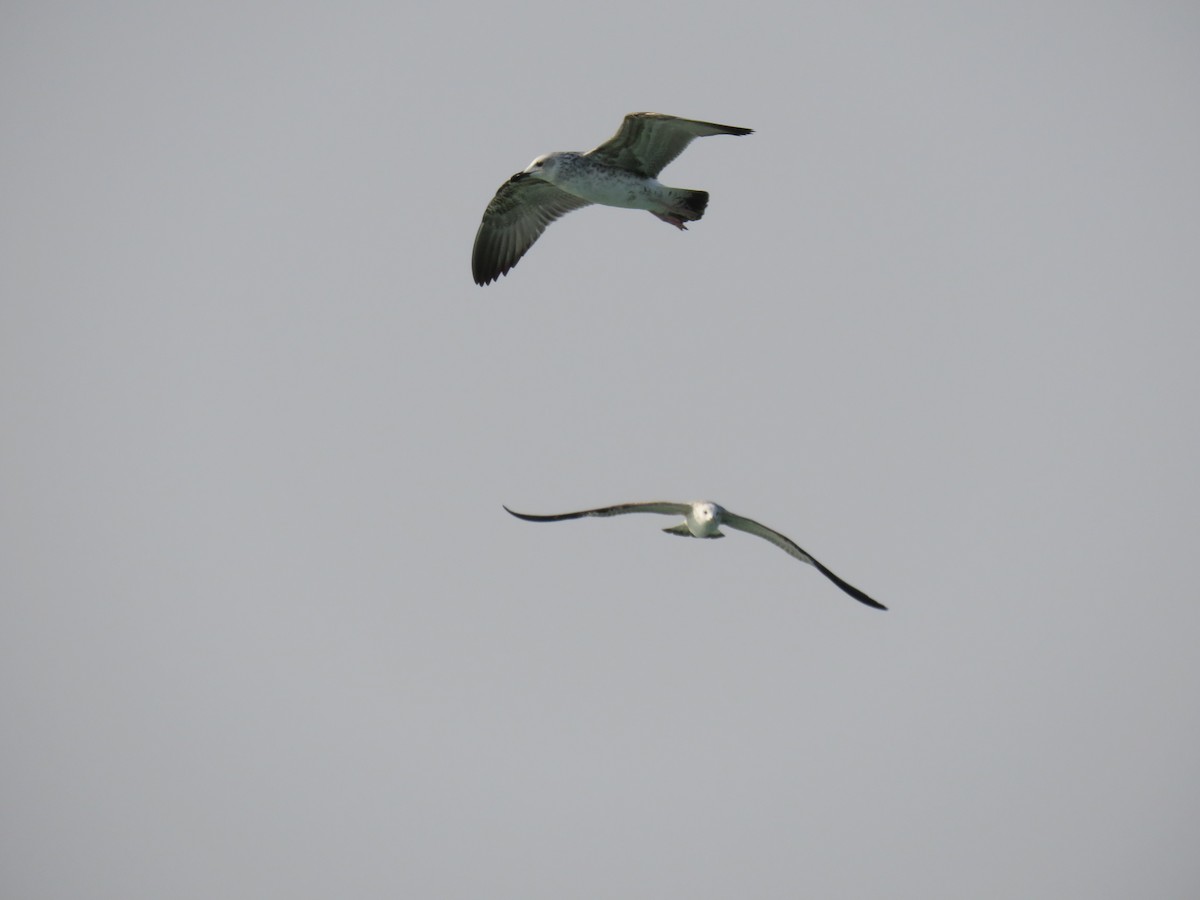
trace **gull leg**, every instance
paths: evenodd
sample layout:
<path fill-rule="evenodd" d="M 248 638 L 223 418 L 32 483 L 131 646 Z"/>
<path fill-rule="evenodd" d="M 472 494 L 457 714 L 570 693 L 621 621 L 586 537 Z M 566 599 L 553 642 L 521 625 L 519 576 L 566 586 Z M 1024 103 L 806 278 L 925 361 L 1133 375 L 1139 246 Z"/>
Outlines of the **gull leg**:
<path fill-rule="evenodd" d="M 678 215 L 674 214 L 653 212 L 652 210 L 652 214 L 663 221 L 676 227 L 680 230 L 688 230 L 684 224 L 685 220 Z"/>

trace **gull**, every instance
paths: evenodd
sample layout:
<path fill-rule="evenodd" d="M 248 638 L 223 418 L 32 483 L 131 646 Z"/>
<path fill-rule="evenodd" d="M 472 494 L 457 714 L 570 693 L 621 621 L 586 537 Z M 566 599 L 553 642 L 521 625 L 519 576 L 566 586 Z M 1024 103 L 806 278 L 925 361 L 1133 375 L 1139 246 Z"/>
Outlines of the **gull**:
<path fill-rule="evenodd" d="M 592 516 L 604 517 L 632 513 L 650 513 L 685 516 L 685 522 L 662 530 L 669 534 L 699 538 L 724 538 L 719 529 L 722 525 L 766 539 L 792 556 L 815 567 L 847 594 L 864 604 L 877 609 L 886 610 L 884 606 L 842 579 L 784 535 L 751 519 L 737 515 L 710 500 L 688 503 L 656 502 L 629 503 L 594 509 L 551 515 L 535 515 L 516 512 L 504 505 L 505 510 L 515 517 L 528 521 L 543 522 L 559 521 Z"/>
<path fill-rule="evenodd" d="M 663 221 L 686 231 L 685 222 L 700 220 L 710 197 L 705 191 L 665 187 L 656 176 L 697 137 L 724 134 L 741 136 L 753 133 L 750 129 L 681 118 L 658 113 L 642 112 L 627 115 L 615 135 L 589 152 L 553 152 L 538 157 L 524 170 L 515 174 L 500 187 L 485 210 L 474 244 L 472 262 L 474 281 L 483 286 L 510 272 L 550 223 L 569 212 L 594 203 L 616 207 L 647 210 Z"/>

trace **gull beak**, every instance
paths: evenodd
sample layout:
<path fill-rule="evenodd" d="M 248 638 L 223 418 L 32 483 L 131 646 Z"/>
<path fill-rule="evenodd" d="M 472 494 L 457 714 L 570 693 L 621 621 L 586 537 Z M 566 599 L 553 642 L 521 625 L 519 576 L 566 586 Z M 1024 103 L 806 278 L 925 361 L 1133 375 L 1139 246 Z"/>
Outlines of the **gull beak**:
<path fill-rule="evenodd" d="M 524 180 L 529 177 L 528 173 L 524 171 L 514 174 L 509 180 L 510 183 L 516 183 Z"/>

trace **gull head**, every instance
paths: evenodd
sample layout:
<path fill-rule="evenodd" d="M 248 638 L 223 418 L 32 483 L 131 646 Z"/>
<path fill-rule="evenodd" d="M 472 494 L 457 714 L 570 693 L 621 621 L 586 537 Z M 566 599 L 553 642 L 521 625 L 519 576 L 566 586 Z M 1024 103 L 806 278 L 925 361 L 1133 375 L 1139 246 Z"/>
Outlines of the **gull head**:
<path fill-rule="evenodd" d="M 707 501 L 700 501 L 692 504 L 687 520 L 688 528 L 695 537 L 707 537 L 719 534 L 721 508 L 717 504 Z"/>
<path fill-rule="evenodd" d="M 524 170 L 513 177 L 512 181 L 517 181 L 536 178 L 553 184 L 557 183 L 560 172 L 563 168 L 562 164 L 567 158 L 579 157 L 579 153 L 567 152 L 553 152 L 537 157 Z"/>

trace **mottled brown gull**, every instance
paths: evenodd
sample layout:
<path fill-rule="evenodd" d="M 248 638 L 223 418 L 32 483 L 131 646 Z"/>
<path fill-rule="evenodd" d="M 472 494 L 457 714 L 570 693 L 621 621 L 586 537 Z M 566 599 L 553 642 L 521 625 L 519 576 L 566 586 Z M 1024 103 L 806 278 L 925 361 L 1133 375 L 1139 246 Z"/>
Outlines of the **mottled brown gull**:
<path fill-rule="evenodd" d="M 471 262 L 475 283 L 485 285 L 511 270 L 552 221 L 571 211 L 594 203 L 622 208 L 643 209 L 684 231 L 686 222 L 700 220 L 710 196 L 704 191 L 666 187 L 657 180 L 658 173 L 681 153 L 694 138 L 719 134 L 748 135 L 750 129 L 644 112 L 628 114 L 614 136 L 589 152 L 551 152 L 535 159 L 525 170 L 514 175 L 500 187 L 486 209 L 476 236 Z"/>

